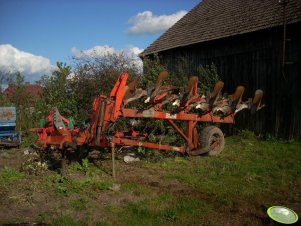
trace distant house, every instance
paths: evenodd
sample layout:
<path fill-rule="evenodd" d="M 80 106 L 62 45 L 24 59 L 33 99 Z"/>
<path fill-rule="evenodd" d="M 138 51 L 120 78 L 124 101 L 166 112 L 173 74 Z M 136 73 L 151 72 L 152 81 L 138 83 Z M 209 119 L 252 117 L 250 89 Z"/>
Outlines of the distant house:
<path fill-rule="evenodd" d="M 25 84 L 22 88 L 18 88 L 15 86 L 9 86 L 3 91 L 3 95 L 5 95 L 8 101 L 9 100 L 11 102 L 15 102 L 16 99 L 20 98 L 24 98 L 24 97 L 28 98 L 29 102 L 27 107 L 34 107 L 37 101 L 39 100 L 41 92 L 42 92 L 42 88 L 40 85 L 34 84 Z M 16 92 L 20 92 L 19 94 Z"/>
<path fill-rule="evenodd" d="M 255 89 L 260 88 L 264 90 L 265 94 L 264 101 L 267 107 L 254 116 L 244 113 L 238 115 L 236 126 L 242 128 L 248 128 L 258 132 L 286 138 L 293 138 L 301 140 L 301 34 L 301 0 L 203 0 L 173 26 L 149 46 L 140 54 L 141 58 L 147 57 L 151 58 L 153 54 L 158 54 L 162 63 L 167 65 L 168 69 L 176 72 L 181 59 L 185 58 L 188 63 L 187 74 L 194 74 L 200 65 L 207 65 L 214 63 L 217 67 L 222 79 L 225 83 L 224 91 L 231 92 L 240 84 L 246 86 L 245 98 L 251 96 Z"/>

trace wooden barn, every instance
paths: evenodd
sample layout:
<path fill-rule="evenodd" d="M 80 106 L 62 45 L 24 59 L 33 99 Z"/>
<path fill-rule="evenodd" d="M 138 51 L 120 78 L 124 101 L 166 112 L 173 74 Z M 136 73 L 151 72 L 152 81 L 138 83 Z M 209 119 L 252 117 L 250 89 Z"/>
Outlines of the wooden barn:
<path fill-rule="evenodd" d="M 158 54 L 160 61 L 171 71 L 176 72 L 179 63 L 184 59 L 188 62 L 187 75 L 194 74 L 200 65 L 209 65 L 213 63 L 217 66 L 219 75 L 225 83 L 224 91 L 231 93 L 237 85 L 244 85 L 246 89 L 244 98 L 252 97 L 254 91 L 259 88 L 264 90 L 264 102 L 267 106 L 255 115 L 251 115 L 247 112 L 239 113 L 236 122 L 235 128 L 246 128 L 261 134 L 265 134 L 283 138 L 301 140 L 301 34 L 301 0 L 203 0 L 141 53 L 140 58 L 148 57 L 151 59 L 153 54 Z"/>

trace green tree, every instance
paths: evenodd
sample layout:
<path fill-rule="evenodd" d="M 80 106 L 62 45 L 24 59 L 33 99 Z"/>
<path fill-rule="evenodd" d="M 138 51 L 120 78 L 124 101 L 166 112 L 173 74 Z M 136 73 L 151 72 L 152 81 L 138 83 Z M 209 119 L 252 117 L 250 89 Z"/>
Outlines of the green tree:
<path fill-rule="evenodd" d="M 53 107 L 57 107 L 62 115 L 70 116 L 77 115 L 76 100 L 76 94 L 70 85 L 70 81 L 72 78 L 72 74 L 71 67 L 62 62 L 58 62 L 57 67 L 50 76 L 46 75 L 43 76 L 40 81 L 41 86 L 43 87 L 41 95 L 41 100 L 38 104 L 38 109 L 46 115 Z"/>
<path fill-rule="evenodd" d="M 13 105 L 16 107 L 17 113 L 17 129 L 21 131 L 26 130 L 31 127 L 32 127 L 34 123 L 34 119 L 32 116 L 32 106 L 33 96 L 28 91 L 26 87 L 28 85 L 25 81 L 25 80 L 24 76 L 19 72 L 14 73 L 16 74 L 11 74 L 8 78 L 8 83 L 10 91 L 8 99 L 8 105 Z"/>
<path fill-rule="evenodd" d="M 112 88 L 117 80 L 118 76 L 122 73 L 128 73 L 130 82 L 134 77 L 140 76 L 140 71 L 139 67 L 135 64 L 135 60 L 123 53 L 112 53 L 114 54 L 96 55 L 91 55 L 78 58 L 74 58 L 74 73 L 72 78 L 70 81 L 70 86 L 73 91 L 76 95 L 77 108 L 78 118 L 81 121 L 87 121 L 90 117 L 90 112 L 92 107 L 92 103 L 95 97 L 100 94 L 109 95 Z"/>
<path fill-rule="evenodd" d="M 143 72 L 144 72 L 140 82 L 141 87 L 146 88 L 144 89 L 149 89 L 153 88 L 156 82 L 158 76 L 161 71 L 167 70 L 167 66 L 161 63 L 160 59 L 158 55 L 159 54 L 153 54 L 151 58 L 147 58 L 149 57 L 143 59 Z M 187 73 L 187 63 L 183 57 L 180 62 L 176 71 L 177 72 L 169 72 L 169 76 L 166 79 L 165 83 L 168 83 L 173 85 L 176 87 L 182 88 L 184 91 L 184 87 L 183 84 L 186 84 L 189 76 Z"/>
<path fill-rule="evenodd" d="M 200 91 L 202 94 L 206 94 L 206 92 L 211 91 L 215 84 L 220 78 L 219 74 L 218 73 L 217 67 L 213 63 L 210 65 L 200 65 L 197 69 L 197 74 L 199 78 L 199 87 Z"/>
<path fill-rule="evenodd" d="M 6 97 L 3 93 L 4 89 L 4 86 L 6 86 L 8 81 L 9 76 L 10 78 L 10 73 L 6 71 L 2 70 L 0 70 L 0 86 L 1 84 L 0 89 L 0 106 L 5 106 L 9 105 L 9 102 Z"/>
<path fill-rule="evenodd" d="M 143 75 L 141 78 L 140 83 L 141 87 L 145 89 L 149 88 L 153 88 L 156 82 L 158 76 L 161 71 L 167 70 L 166 66 L 165 66 L 160 62 L 159 57 L 157 54 L 154 54 L 152 58 L 148 58 L 148 57 L 143 59 Z"/>

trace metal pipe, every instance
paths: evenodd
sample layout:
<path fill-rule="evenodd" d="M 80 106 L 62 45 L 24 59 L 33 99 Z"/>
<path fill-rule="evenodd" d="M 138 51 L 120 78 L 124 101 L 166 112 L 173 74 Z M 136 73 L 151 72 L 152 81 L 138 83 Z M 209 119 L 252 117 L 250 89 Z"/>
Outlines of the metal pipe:
<path fill-rule="evenodd" d="M 115 143 L 113 142 L 112 141 L 111 146 L 112 161 L 112 174 L 114 181 L 116 178 L 115 163 Z"/>
<path fill-rule="evenodd" d="M 96 138 L 96 142 L 95 142 L 98 147 L 100 143 L 100 136 L 102 132 L 103 123 L 104 119 L 105 111 L 106 104 L 103 100 L 101 103 L 100 110 L 100 114 L 99 121 L 97 127 Z"/>

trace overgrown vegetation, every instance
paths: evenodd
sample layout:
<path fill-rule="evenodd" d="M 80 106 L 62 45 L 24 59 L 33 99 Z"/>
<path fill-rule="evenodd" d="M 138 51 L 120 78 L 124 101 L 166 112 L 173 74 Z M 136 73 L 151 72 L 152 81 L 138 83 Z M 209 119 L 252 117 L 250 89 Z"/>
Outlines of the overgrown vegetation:
<path fill-rule="evenodd" d="M 218 74 L 217 68 L 213 63 L 210 65 L 201 65 L 197 68 L 197 72 L 199 79 L 199 93 L 206 95 L 206 92 L 210 92 L 213 86 L 220 78 L 220 77 Z"/>

